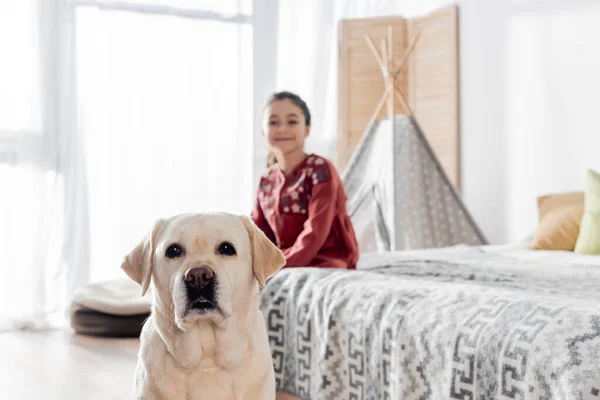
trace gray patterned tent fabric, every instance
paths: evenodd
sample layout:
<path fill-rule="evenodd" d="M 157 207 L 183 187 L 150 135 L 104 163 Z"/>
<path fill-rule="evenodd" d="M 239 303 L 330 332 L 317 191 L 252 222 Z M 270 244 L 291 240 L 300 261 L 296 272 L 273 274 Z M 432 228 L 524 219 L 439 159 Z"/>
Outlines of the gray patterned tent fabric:
<path fill-rule="evenodd" d="M 427 140 L 413 116 L 397 115 L 391 120 L 373 121 L 368 127 L 342 174 L 342 178 L 348 198 L 347 205 L 356 233 L 361 253 L 374 253 L 388 251 L 445 247 L 458 244 L 481 245 L 488 244 L 486 239 L 469 213 L 436 157 Z"/>

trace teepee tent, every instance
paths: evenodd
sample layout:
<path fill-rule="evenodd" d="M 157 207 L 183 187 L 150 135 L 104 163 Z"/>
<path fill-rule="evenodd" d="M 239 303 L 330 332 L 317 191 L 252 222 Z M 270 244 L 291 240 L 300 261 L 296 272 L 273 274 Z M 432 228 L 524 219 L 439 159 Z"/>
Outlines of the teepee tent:
<path fill-rule="evenodd" d="M 342 178 L 348 198 L 347 205 L 362 253 L 443 247 L 459 244 L 477 245 L 488 244 L 485 238 L 463 203 L 419 126 L 402 91 L 396 87 L 394 80 L 415 47 L 419 38 L 418 34 L 396 67 L 392 53 L 392 32 L 390 27 L 388 31 L 388 42 L 382 41 L 381 55 L 368 35 L 366 39 L 379 64 L 386 83 L 386 89 L 360 141 L 342 174 Z M 394 115 L 394 97 L 401 102 L 408 115 Z M 379 114 L 387 102 L 388 119 L 378 120 Z"/>

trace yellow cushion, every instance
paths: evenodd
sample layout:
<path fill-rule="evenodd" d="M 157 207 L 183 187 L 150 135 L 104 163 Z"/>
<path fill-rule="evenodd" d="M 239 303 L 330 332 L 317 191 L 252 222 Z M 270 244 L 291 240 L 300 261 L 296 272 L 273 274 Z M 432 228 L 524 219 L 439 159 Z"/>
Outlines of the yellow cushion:
<path fill-rule="evenodd" d="M 539 222 L 536 234 L 529 247 L 535 250 L 556 250 L 573 251 L 579 234 L 580 224 L 584 208 L 584 192 L 570 192 L 565 193 L 546 195 L 538 198 L 538 210 Z"/>
<path fill-rule="evenodd" d="M 576 245 L 575 252 L 582 254 L 600 255 L 600 174 L 592 170 L 588 170 L 585 192 L 584 214 L 581 223 L 580 233 Z"/>

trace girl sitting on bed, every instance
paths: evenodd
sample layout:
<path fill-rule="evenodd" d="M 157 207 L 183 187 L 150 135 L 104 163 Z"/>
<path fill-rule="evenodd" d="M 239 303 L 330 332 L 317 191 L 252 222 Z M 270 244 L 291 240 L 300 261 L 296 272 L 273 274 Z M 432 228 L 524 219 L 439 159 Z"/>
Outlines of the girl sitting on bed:
<path fill-rule="evenodd" d="M 280 92 L 274 94 L 267 104 L 263 114 L 263 133 L 270 149 L 267 164 L 268 169 L 261 177 L 254 208 L 251 215 L 254 222 L 276 246 L 283 251 L 287 262 L 284 268 L 297 267 L 324 267 L 348 269 L 355 269 L 358 258 L 358 245 L 352 225 L 346 209 L 346 195 L 340 178 L 333 164 L 325 158 L 304 152 L 304 143 L 310 132 L 311 120 L 310 112 L 305 102 L 298 95 L 288 92 Z"/>

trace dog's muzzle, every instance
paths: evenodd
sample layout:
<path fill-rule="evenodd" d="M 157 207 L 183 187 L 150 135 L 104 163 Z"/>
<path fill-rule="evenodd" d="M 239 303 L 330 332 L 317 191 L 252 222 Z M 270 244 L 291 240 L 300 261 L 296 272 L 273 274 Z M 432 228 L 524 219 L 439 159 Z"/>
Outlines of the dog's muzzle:
<path fill-rule="evenodd" d="M 217 280 L 214 272 L 208 265 L 192 266 L 185 272 L 184 277 L 188 306 L 187 311 L 195 310 L 202 312 L 217 311 L 218 308 L 216 296 L 217 292 Z"/>

